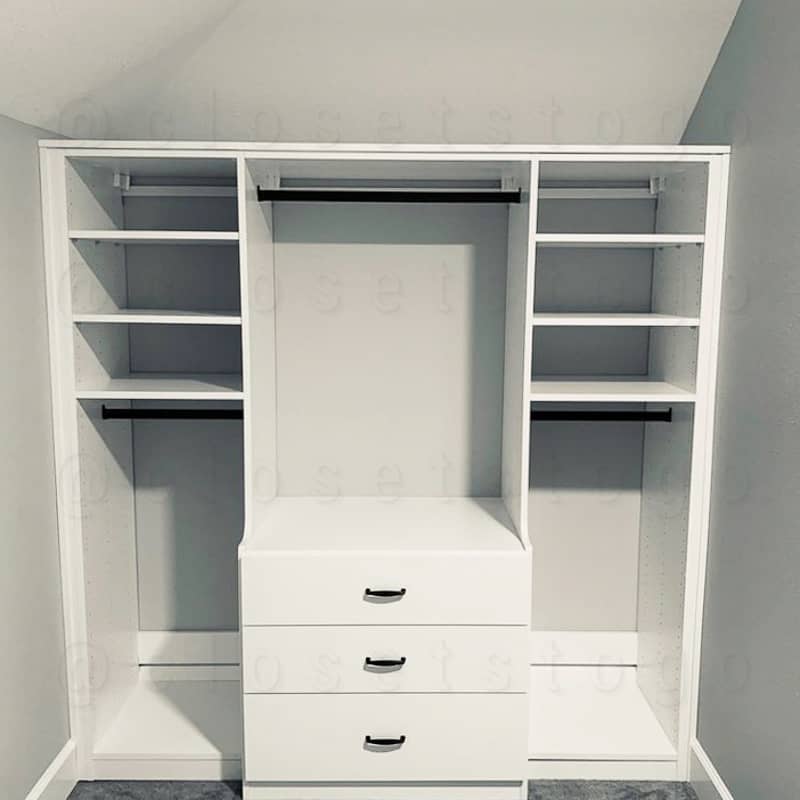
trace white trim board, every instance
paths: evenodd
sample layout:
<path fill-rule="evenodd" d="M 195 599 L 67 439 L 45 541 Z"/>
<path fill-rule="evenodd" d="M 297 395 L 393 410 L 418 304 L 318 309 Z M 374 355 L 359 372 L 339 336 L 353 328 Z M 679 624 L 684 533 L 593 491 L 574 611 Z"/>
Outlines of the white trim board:
<path fill-rule="evenodd" d="M 77 782 L 76 747 L 73 739 L 69 739 L 61 750 L 55 757 L 26 796 L 25 800 L 66 800 Z"/>
<path fill-rule="evenodd" d="M 661 761 L 590 761 L 568 760 L 529 760 L 527 776 L 532 780 L 600 780 L 623 781 L 676 781 L 678 778 L 676 762 Z"/>
<path fill-rule="evenodd" d="M 734 797 L 711 761 L 704 749 L 695 738 L 691 744 L 690 773 L 689 777 L 692 787 L 695 791 L 699 800 L 734 800 Z"/>
<path fill-rule="evenodd" d="M 39 142 L 39 147 L 66 150 L 101 149 L 105 152 L 113 152 L 117 150 L 177 150 L 202 151 L 213 153 L 230 150 L 276 152 L 349 154 L 362 152 L 371 153 L 483 153 L 534 154 L 538 155 L 559 154 L 579 155 L 586 154 L 630 155 L 649 154 L 658 156 L 711 155 L 728 154 L 732 151 L 730 145 L 698 146 L 694 145 L 567 145 L 519 144 L 510 145 L 494 144 L 400 144 L 344 143 L 234 142 L 214 142 L 159 140 L 127 140 L 121 141 L 44 139 Z"/>

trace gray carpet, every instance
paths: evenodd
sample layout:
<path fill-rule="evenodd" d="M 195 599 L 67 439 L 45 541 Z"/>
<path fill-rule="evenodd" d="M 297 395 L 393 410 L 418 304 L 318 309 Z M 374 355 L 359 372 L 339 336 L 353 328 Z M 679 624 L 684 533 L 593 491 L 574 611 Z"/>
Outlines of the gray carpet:
<path fill-rule="evenodd" d="M 236 782 L 157 782 L 99 781 L 79 783 L 67 800 L 241 800 L 241 785 Z M 530 784 L 529 800 L 698 800 L 695 794 L 686 784 L 670 783 L 629 783 L 598 781 L 537 781 Z"/>

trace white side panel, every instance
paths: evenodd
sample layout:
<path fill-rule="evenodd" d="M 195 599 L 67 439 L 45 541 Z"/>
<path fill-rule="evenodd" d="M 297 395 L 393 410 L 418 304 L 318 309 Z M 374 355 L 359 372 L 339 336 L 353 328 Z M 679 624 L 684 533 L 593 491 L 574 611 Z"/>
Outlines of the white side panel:
<path fill-rule="evenodd" d="M 138 604 L 135 519 L 133 497 L 133 471 L 130 423 L 116 421 L 112 423 L 100 419 L 100 403 L 88 402 L 77 404 L 78 432 L 80 447 L 81 514 L 86 593 L 88 642 L 96 737 L 102 736 L 125 701 L 138 676 Z"/>
<path fill-rule="evenodd" d="M 138 639 L 139 663 L 143 665 L 238 665 L 240 657 L 240 638 L 238 632 L 228 631 L 189 631 L 154 630 L 139 632 Z"/>
<path fill-rule="evenodd" d="M 535 246 L 532 241 L 537 211 L 538 161 L 521 167 L 520 183 L 523 193 L 523 203 L 509 206 L 506 299 L 506 313 L 501 480 L 503 497 L 509 514 L 525 547 L 531 546 L 528 534 L 528 476 L 529 468 L 528 451 L 530 427 L 528 393 L 531 365 L 532 344 L 529 325 L 533 312 Z"/>
<path fill-rule="evenodd" d="M 245 527 L 250 530 L 257 522 L 259 506 L 270 502 L 278 492 L 277 455 L 276 319 L 276 295 L 272 204 L 258 202 L 256 184 L 244 158 L 239 158 L 237 164 L 238 198 L 239 210 L 243 380 L 244 396 Z"/>
<path fill-rule="evenodd" d="M 639 686 L 671 741 L 677 746 L 680 705 L 681 657 L 683 642 L 683 619 L 689 513 L 693 420 L 692 406 L 676 404 L 673 408 L 673 418 L 671 424 L 647 423 L 643 457 L 638 600 L 639 660 L 638 680 Z"/>

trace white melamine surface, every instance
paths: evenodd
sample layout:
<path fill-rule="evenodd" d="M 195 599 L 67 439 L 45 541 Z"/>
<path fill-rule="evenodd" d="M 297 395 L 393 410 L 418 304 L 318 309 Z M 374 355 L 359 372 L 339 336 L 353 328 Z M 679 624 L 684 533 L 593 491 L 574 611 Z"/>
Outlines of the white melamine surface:
<path fill-rule="evenodd" d="M 243 628 L 242 670 L 245 693 L 439 693 L 443 692 L 526 693 L 529 675 L 528 658 L 529 627 L 520 625 L 468 626 L 401 626 L 275 625 Z M 390 671 L 380 671 L 380 666 L 365 664 L 366 658 L 382 660 L 404 660 Z"/>
<path fill-rule="evenodd" d="M 239 236 L 238 231 L 210 231 L 112 230 L 69 230 L 69 238 L 76 241 L 85 240 L 101 242 L 111 242 L 123 244 L 230 244 L 238 242 Z"/>
<path fill-rule="evenodd" d="M 635 667 L 600 666 L 531 666 L 529 745 L 529 759 L 558 760 L 651 760 L 656 761 L 675 760 L 676 752 L 637 685 Z"/>
<path fill-rule="evenodd" d="M 699 317 L 680 316 L 665 314 L 637 313 L 534 313 L 532 321 L 534 325 L 542 326 L 587 327 L 599 326 L 612 327 L 690 327 L 699 325 Z"/>
<path fill-rule="evenodd" d="M 523 550 L 502 500 L 498 498 L 457 498 L 321 497 L 277 498 L 264 506 L 260 525 L 243 543 L 244 552 L 307 551 L 414 551 L 443 552 L 504 551 L 517 554 Z"/>
<path fill-rule="evenodd" d="M 567 247 L 572 248 L 587 247 L 598 248 L 602 247 L 619 248 L 648 248 L 694 244 L 702 244 L 704 240 L 704 235 L 678 234 L 623 234 L 579 233 L 572 234 L 564 233 L 537 233 L 536 238 L 537 245 L 544 247 Z"/>
<path fill-rule="evenodd" d="M 241 376 L 234 374 L 215 374 L 139 373 L 121 377 L 107 379 L 101 384 L 90 388 L 84 387 L 76 389 L 76 396 L 80 399 L 211 399 L 229 400 L 242 398 Z"/>
<path fill-rule="evenodd" d="M 73 321 L 77 323 L 160 324 L 215 325 L 241 325 L 241 315 L 237 312 L 221 312 L 165 310 L 133 309 L 121 309 L 116 311 L 99 313 L 78 313 L 73 315 Z"/>
<path fill-rule="evenodd" d="M 377 695 L 313 694 L 291 695 L 272 694 L 246 695 L 244 700 L 246 777 L 248 781 L 518 781 L 526 760 L 524 741 L 527 709 L 521 697 L 511 694 L 472 694 L 444 693 L 433 696 L 429 694 Z M 387 752 L 372 752 L 365 747 L 365 736 L 392 738 L 407 737 L 400 748 Z"/>
<path fill-rule="evenodd" d="M 240 686 L 238 681 L 206 681 L 202 680 L 150 682 L 142 679 L 137 685 L 107 732 L 95 747 L 94 757 L 104 759 L 239 759 L 241 752 Z"/>
<path fill-rule="evenodd" d="M 537 376 L 530 384 L 530 401 L 570 402 L 693 402 L 695 394 L 667 382 L 632 376 L 600 378 L 574 378 Z"/>

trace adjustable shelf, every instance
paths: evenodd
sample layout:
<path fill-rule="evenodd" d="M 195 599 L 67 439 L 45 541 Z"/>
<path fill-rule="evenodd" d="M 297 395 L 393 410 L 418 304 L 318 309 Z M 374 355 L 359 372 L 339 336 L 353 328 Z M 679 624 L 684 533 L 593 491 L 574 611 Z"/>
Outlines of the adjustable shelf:
<path fill-rule="evenodd" d="M 226 374 L 134 373 L 126 376 L 107 379 L 101 386 L 77 388 L 75 396 L 79 399 L 92 399 L 97 400 L 110 399 L 215 400 L 235 400 L 243 398 L 241 374 Z"/>
<path fill-rule="evenodd" d="M 216 245 L 226 245 L 235 244 L 239 239 L 238 231 L 138 230 L 69 230 L 69 238 L 74 241 L 85 241 L 106 242 L 118 244 L 176 244 L 195 245 L 199 244 Z"/>
<path fill-rule="evenodd" d="M 239 682 L 234 680 L 169 680 L 161 681 L 142 679 L 136 685 L 106 732 L 92 752 L 97 779 L 132 778 L 133 764 L 148 759 L 169 763 L 186 774 L 193 774 L 198 778 L 230 779 L 239 777 L 241 752 L 241 707 Z"/>
<path fill-rule="evenodd" d="M 242 318 L 239 312 L 164 310 L 132 309 L 120 309 L 115 311 L 91 313 L 73 313 L 73 322 L 81 324 L 101 323 L 124 324 L 160 324 L 183 325 L 211 325 L 232 326 L 241 325 Z"/>
<path fill-rule="evenodd" d="M 545 327 L 696 327 L 700 325 L 699 317 L 649 313 L 534 313 L 532 320 L 533 325 Z"/>
<path fill-rule="evenodd" d="M 567 233 L 536 233 L 536 242 L 539 247 L 560 248 L 652 248 L 691 245 L 702 245 L 704 241 L 704 235 L 684 234 L 633 234 Z"/>
<path fill-rule="evenodd" d="M 596 666 L 540 666 L 531 668 L 529 744 L 529 758 L 546 762 L 565 761 L 675 761 L 677 753 L 637 684 L 636 667 Z"/>
<path fill-rule="evenodd" d="M 595 403 L 618 402 L 633 402 L 690 403 L 695 401 L 695 393 L 666 382 L 636 376 L 576 378 L 572 377 L 556 376 L 550 377 L 540 376 L 531 380 L 529 401 L 534 402 L 591 402 Z"/>

